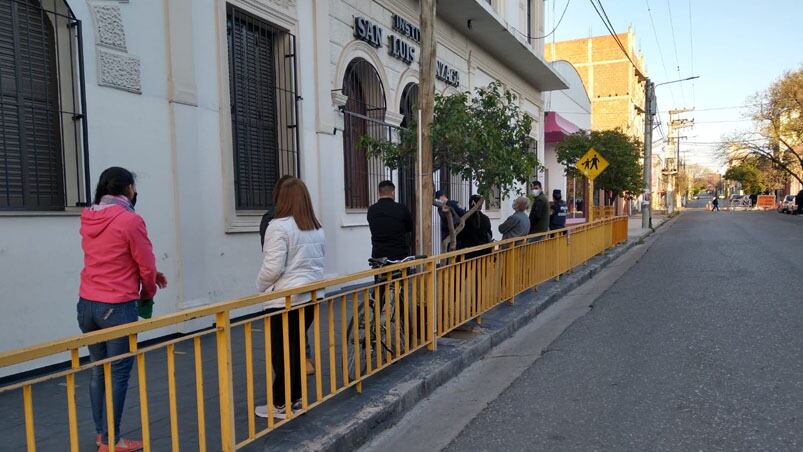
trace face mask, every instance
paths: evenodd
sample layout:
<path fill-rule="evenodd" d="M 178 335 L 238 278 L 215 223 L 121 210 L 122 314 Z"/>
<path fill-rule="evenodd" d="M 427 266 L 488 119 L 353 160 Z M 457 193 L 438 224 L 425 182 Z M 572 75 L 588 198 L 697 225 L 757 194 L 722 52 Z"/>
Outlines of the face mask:
<path fill-rule="evenodd" d="M 539 196 L 541 194 L 541 190 L 539 189 L 534 189 L 530 192 L 535 196 Z"/>
<path fill-rule="evenodd" d="M 439 199 L 435 199 L 434 202 L 435 205 L 439 207 L 443 206 L 444 202 L 443 201 Z"/>
<path fill-rule="evenodd" d="M 137 201 L 137 197 L 138 193 L 136 192 L 135 192 L 131 200 L 130 200 L 132 208 L 133 207 L 135 207 Z"/>

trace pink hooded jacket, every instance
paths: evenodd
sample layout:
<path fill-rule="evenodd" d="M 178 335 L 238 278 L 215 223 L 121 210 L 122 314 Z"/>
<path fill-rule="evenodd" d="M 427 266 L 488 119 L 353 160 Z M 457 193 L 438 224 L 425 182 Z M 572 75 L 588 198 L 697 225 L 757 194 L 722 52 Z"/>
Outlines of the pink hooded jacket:
<path fill-rule="evenodd" d="M 152 299 L 157 291 L 156 280 L 157 271 L 151 242 L 148 238 L 144 220 L 137 214 L 120 205 L 106 205 L 101 208 L 83 209 L 80 230 L 84 255 L 84 267 L 81 274 L 80 297 L 88 300 L 109 303 L 119 303 L 142 299 Z"/>

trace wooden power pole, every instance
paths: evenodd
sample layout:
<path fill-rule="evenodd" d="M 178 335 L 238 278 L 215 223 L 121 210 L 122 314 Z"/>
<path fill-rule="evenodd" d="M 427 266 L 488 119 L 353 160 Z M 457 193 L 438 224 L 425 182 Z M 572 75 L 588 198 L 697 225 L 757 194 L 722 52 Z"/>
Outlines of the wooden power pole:
<path fill-rule="evenodd" d="M 432 255 L 432 211 L 431 202 L 434 193 L 433 182 L 433 166 L 432 147 L 430 130 L 434 115 L 435 80 L 436 48 L 435 32 L 436 0 L 421 0 L 420 24 L 421 28 L 421 40 L 419 100 L 420 116 L 419 127 L 419 151 L 418 162 L 420 186 L 418 193 L 419 218 L 420 218 L 417 241 L 419 254 Z"/>

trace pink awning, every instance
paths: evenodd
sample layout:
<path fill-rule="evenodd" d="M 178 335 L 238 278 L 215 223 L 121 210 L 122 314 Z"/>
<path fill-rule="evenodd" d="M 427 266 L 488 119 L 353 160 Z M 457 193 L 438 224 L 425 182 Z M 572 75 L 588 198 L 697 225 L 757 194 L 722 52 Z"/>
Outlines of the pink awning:
<path fill-rule="evenodd" d="M 544 126 L 545 136 L 545 141 L 548 143 L 552 143 L 562 141 L 567 136 L 580 130 L 580 128 L 570 121 L 562 117 L 556 112 L 549 111 L 546 114 Z"/>

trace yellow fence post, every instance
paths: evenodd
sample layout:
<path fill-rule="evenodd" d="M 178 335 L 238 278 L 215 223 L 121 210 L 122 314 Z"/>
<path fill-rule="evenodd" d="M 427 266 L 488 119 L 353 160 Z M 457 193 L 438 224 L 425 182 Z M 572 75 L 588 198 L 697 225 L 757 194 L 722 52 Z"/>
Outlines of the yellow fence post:
<path fill-rule="evenodd" d="M 221 444 L 221 449 L 225 452 L 233 452 L 235 448 L 235 428 L 234 411 L 233 380 L 231 342 L 231 325 L 228 311 L 216 313 L 216 334 L 218 373 L 218 381 L 220 412 Z"/>
<path fill-rule="evenodd" d="M 435 291 L 436 269 L 435 260 L 431 259 L 427 264 L 427 270 L 428 274 L 426 294 L 427 292 L 427 298 L 426 302 L 427 310 L 426 316 L 427 320 L 426 329 L 426 338 L 428 342 L 428 350 L 433 351 L 437 350 L 437 334 L 435 333 L 436 323 L 436 306 Z M 442 303 L 443 299 L 436 302 Z"/>

